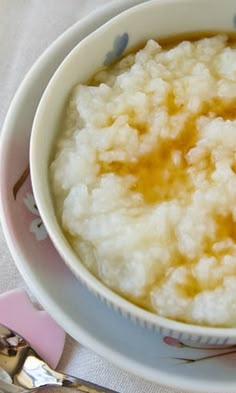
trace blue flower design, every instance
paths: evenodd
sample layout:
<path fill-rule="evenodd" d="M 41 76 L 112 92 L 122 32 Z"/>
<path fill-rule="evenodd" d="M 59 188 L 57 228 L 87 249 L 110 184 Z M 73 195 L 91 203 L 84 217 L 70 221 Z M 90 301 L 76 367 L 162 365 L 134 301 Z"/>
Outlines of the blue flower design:
<path fill-rule="evenodd" d="M 124 33 L 124 34 L 116 36 L 116 37 L 114 40 L 113 47 L 112 51 L 108 52 L 106 56 L 103 64 L 106 66 L 110 65 L 111 63 L 123 54 L 128 44 L 129 38 L 129 36 L 127 32 Z"/>
<path fill-rule="evenodd" d="M 236 28 L 236 13 L 233 17 L 233 26 L 235 30 Z"/>

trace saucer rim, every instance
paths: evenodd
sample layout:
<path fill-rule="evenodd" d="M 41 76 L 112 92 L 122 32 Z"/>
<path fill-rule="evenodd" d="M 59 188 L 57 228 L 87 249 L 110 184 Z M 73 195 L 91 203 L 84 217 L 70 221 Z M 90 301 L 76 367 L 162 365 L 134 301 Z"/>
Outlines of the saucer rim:
<path fill-rule="evenodd" d="M 220 385 L 212 387 L 212 381 L 206 382 L 199 382 L 196 377 L 198 385 L 197 390 L 193 385 L 195 379 L 183 380 L 183 377 L 172 377 L 172 382 L 168 370 L 165 373 L 161 371 L 157 379 L 158 370 L 151 370 L 146 366 L 128 359 L 124 356 L 119 354 L 107 346 L 100 343 L 85 331 L 72 320 L 68 320 L 68 316 L 59 305 L 54 302 L 47 293 L 43 293 L 37 283 L 33 281 L 30 275 L 30 271 L 27 267 L 29 263 L 26 262 L 23 254 L 23 250 L 14 240 L 8 230 L 3 205 L 0 197 L 0 214 L 3 231 L 9 248 L 15 263 L 25 281 L 42 305 L 52 314 L 59 323 L 64 319 L 70 327 L 65 329 L 76 339 L 85 344 L 84 345 L 97 353 L 102 353 L 102 356 L 110 361 L 117 366 L 136 375 L 153 382 L 175 388 L 185 390 L 200 391 L 210 393 L 221 393 L 223 389 L 218 389 Z M 30 84 L 35 73 L 47 57 L 49 52 L 54 50 L 61 45 L 62 41 L 77 31 L 83 23 L 88 23 L 94 19 L 102 16 L 104 12 L 110 10 L 110 14 L 115 9 L 117 5 L 128 4 L 127 0 L 114 1 L 102 7 L 97 11 L 78 21 L 57 38 L 34 64 L 22 82 L 11 103 L 2 130 L 0 151 L 3 152 L 3 148 L 13 136 L 15 132 L 11 132 L 6 136 L 8 129 L 13 128 L 12 123 L 14 117 L 15 120 L 15 114 L 12 119 L 12 113 L 16 113 L 22 97 L 30 86 Z M 228 385 L 226 391 L 224 381 L 224 389 L 225 393 L 235 393 L 236 381 Z M 146 379 L 145 374 L 148 376 Z"/>

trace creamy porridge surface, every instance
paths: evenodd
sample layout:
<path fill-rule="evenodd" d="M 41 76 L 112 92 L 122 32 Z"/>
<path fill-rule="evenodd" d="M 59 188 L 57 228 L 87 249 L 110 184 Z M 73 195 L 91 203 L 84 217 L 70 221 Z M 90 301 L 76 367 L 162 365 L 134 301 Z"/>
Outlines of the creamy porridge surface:
<path fill-rule="evenodd" d="M 64 230 L 73 247 L 85 265 L 105 284 L 129 300 L 162 316 L 190 323 L 214 326 L 236 326 L 236 45 L 228 43 L 226 35 L 220 35 L 195 41 L 183 41 L 171 49 L 163 48 L 155 41 L 149 40 L 144 49 L 127 56 L 115 65 L 96 74 L 91 85 L 77 85 L 68 104 L 64 129 L 60 136 L 54 159 L 50 170 L 56 207 Z"/>

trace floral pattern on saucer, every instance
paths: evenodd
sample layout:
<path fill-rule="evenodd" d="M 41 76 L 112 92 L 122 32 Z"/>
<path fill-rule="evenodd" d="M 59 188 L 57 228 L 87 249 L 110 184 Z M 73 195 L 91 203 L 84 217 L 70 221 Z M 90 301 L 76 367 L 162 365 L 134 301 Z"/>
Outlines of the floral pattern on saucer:
<path fill-rule="evenodd" d="M 23 200 L 25 207 L 27 207 L 28 211 L 32 213 L 32 214 L 37 217 L 35 218 L 30 222 L 29 227 L 30 232 L 34 234 L 36 240 L 41 241 L 46 239 L 48 235 L 45 227 L 40 216 L 32 191 L 30 189 L 29 192 L 28 190 L 23 198 Z M 15 201 L 17 199 L 18 193 L 23 186 L 26 182 L 26 181 L 29 177 L 30 173 L 29 165 L 28 167 L 24 170 L 22 174 L 15 183 L 12 190 L 13 196 Z"/>
<path fill-rule="evenodd" d="M 172 347 L 179 348 L 191 349 L 191 350 L 195 349 L 198 350 L 211 351 L 210 355 L 205 354 L 205 356 L 201 356 L 196 358 L 189 357 L 191 358 L 185 357 L 178 357 L 172 358 L 178 360 L 179 360 L 181 364 L 190 364 L 197 363 L 203 361 L 209 360 L 234 354 L 236 354 L 236 345 L 229 346 L 225 347 L 213 346 L 196 346 L 184 343 L 179 340 L 169 336 L 165 336 L 163 339 L 163 342 L 168 345 Z M 186 355 L 187 357 L 187 352 Z"/>
<path fill-rule="evenodd" d="M 34 198 L 33 193 L 27 193 L 25 198 L 24 199 L 25 206 L 31 211 L 31 213 L 38 217 L 31 221 L 30 227 L 30 231 L 35 234 L 35 236 L 38 241 L 45 240 L 48 235 L 45 227 L 39 214 L 37 206 Z"/>

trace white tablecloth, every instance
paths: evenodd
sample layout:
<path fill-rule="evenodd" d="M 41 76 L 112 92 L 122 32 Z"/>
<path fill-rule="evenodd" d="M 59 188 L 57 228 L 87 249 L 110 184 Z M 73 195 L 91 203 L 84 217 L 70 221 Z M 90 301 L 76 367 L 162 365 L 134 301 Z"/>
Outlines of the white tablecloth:
<path fill-rule="evenodd" d="M 8 108 L 18 86 L 29 69 L 39 56 L 50 44 L 56 38 L 71 25 L 100 5 L 106 4 L 110 0 L 0 0 L 0 130 Z M 170 393 L 174 390 L 147 382 L 116 368 L 98 355 L 88 350 L 68 336 L 67 338 L 64 353 L 59 366 L 59 369 L 117 390 L 122 393 Z M 6 244 L 0 227 L 0 293 L 19 287 L 28 290 L 14 263 Z"/>

